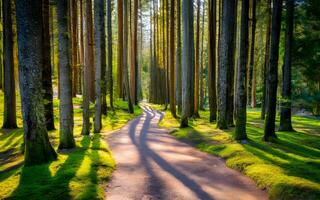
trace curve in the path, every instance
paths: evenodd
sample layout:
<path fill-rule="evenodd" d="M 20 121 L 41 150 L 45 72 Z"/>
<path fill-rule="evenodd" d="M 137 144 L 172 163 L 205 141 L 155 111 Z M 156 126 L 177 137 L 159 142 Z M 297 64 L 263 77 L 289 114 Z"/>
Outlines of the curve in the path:
<path fill-rule="evenodd" d="M 161 129 L 157 126 L 163 115 L 161 112 L 153 110 L 144 105 L 144 111 L 142 115 L 129 123 L 116 133 L 111 136 L 107 139 L 117 164 L 117 170 L 114 172 L 113 177 L 106 190 L 107 199 L 116 200 L 125 200 L 164 199 L 173 200 L 177 199 L 190 200 L 197 199 L 210 200 L 215 199 L 220 200 L 249 200 L 253 199 L 262 200 L 267 199 L 267 194 L 256 187 L 253 181 L 236 171 L 226 167 L 224 162 L 219 158 L 202 152 L 185 143 L 177 140 L 172 136 L 168 134 L 168 130 Z"/>

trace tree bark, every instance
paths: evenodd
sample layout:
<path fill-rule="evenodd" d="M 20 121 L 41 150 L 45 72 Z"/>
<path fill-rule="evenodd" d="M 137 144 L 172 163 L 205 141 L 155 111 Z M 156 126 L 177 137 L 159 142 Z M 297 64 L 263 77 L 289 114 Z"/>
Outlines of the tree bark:
<path fill-rule="evenodd" d="M 2 5 L 3 17 L 3 43 L 4 57 L 3 61 L 4 71 L 4 109 L 3 128 L 10 129 L 17 128 L 16 117 L 16 100 L 15 83 L 14 68 L 13 45 L 12 17 L 12 13 L 11 2 L 10 0 L 4 0 Z"/>
<path fill-rule="evenodd" d="M 270 61 L 267 76 L 267 92 L 268 90 L 267 97 L 267 110 L 265 122 L 264 133 L 264 141 L 270 141 L 271 138 L 276 138 L 275 129 L 276 106 L 277 102 L 277 96 L 278 74 L 278 69 L 279 47 L 281 24 L 282 4 L 282 0 L 273 0 L 272 24 L 271 35 Z"/>
<path fill-rule="evenodd" d="M 293 129 L 291 119 L 291 81 L 292 77 L 291 73 L 292 53 L 293 33 L 294 17 L 294 0 L 286 0 L 286 5 L 287 11 L 286 20 L 285 53 L 283 69 L 282 70 L 283 75 L 282 96 L 281 108 L 280 121 L 280 125 L 279 130 L 282 131 L 293 131 Z"/>
<path fill-rule="evenodd" d="M 267 81 L 267 71 L 269 66 L 270 52 L 270 46 L 271 28 L 271 14 L 272 16 L 271 9 L 271 0 L 268 0 L 267 5 L 267 17 L 268 15 L 267 22 L 266 38 L 265 49 L 265 59 L 262 71 L 263 77 L 262 93 L 263 93 L 262 99 L 261 112 L 261 119 L 265 120 L 265 114 L 267 109 L 266 107 L 267 95 L 266 97 L 267 91 L 267 87 L 266 89 Z"/>
<path fill-rule="evenodd" d="M 249 63 L 250 69 L 250 82 L 251 90 L 248 91 L 248 95 L 252 96 L 251 97 L 251 107 L 254 108 L 256 107 L 256 75 L 255 56 L 255 41 L 256 23 L 256 0 L 252 0 L 252 19 L 251 38 L 251 44 L 250 51 L 251 49 L 250 58 L 250 65 Z"/>
<path fill-rule="evenodd" d="M 193 12 L 193 0 L 183 0 L 183 48 L 182 81 L 182 109 L 181 122 L 180 127 L 184 127 L 188 126 L 188 118 L 193 115 L 194 107 L 194 36 L 193 19 L 194 21 Z"/>
<path fill-rule="evenodd" d="M 239 52 L 239 61 L 237 69 L 236 78 L 236 93 L 234 102 L 235 104 L 235 131 L 234 135 L 236 140 L 242 140 L 247 139 L 246 130 L 246 106 L 247 102 L 246 83 L 246 71 L 248 60 L 248 48 L 249 44 L 248 40 L 249 36 L 249 0 L 242 0 L 241 19 L 240 45 Z"/>
<path fill-rule="evenodd" d="M 89 31 L 90 27 L 88 20 L 90 20 L 90 17 L 88 17 L 88 13 L 91 12 L 92 7 L 91 6 L 90 0 L 84 0 L 83 7 L 83 15 L 84 13 L 83 22 L 83 29 L 84 35 L 83 39 L 84 47 L 84 64 L 83 69 L 84 67 L 83 74 L 83 106 L 82 104 L 83 110 L 83 118 L 82 135 L 89 135 L 90 133 L 91 126 L 90 119 L 91 114 L 90 111 L 90 89 L 91 91 L 90 83 L 92 82 L 91 77 L 91 62 L 90 58 L 91 54 L 90 45 L 90 35 Z"/>
<path fill-rule="evenodd" d="M 112 60 L 113 56 L 112 45 L 112 11 L 111 0 L 107 0 L 107 33 L 108 41 L 107 39 L 108 51 L 108 71 L 109 83 L 108 87 L 109 87 L 110 106 L 112 110 L 114 110 L 113 101 L 113 69 Z"/>
<path fill-rule="evenodd" d="M 233 102 L 233 99 L 231 94 L 232 88 L 232 77 L 231 73 L 234 67 L 234 50 L 235 44 L 234 40 L 236 17 L 236 0 L 225 0 L 222 5 L 222 15 L 221 34 L 219 46 L 220 57 L 219 64 L 218 72 L 217 97 L 217 114 L 218 112 L 217 121 L 217 127 L 220 129 L 227 129 L 229 124 L 232 119 L 232 110 L 230 106 Z"/>
<path fill-rule="evenodd" d="M 118 68 L 117 70 L 118 78 L 117 82 L 118 86 L 118 94 L 120 98 L 123 98 L 123 5 L 122 1 L 124 0 L 118 0 L 117 6 L 118 4 Z"/>
<path fill-rule="evenodd" d="M 50 45 L 50 41 L 49 12 L 49 0 L 43 0 L 43 36 L 42 34 L 43 40 L 43 46 L 42 44 L 43 52 L 43 65 L 42 80 L 43 94 L 45 114 L 46 124 L 47 130 L 54 130 L 55 128 L 54 123 L 53 102 L 53 95 L 52 74 L 51 57 L 50 52 L 51 50 Z"/>
<path fill-rule="evenodd" d="M 177 0 L 177 39 L 176 58 L 176 100 L 178 107 L 178 112 L 181 113 L 182 99 L 182 89 L 181 84 L 182 86 L 182 81 L 181 79 L 182 75 L 181 50 L 181 9 L 181 1 L 179 0 Z"/>
<path fill-rule="evenodd" d="M 128 5 L 127 0 L 122 0 L 123 6 L 123 49 L 123 74 L 125 91 L 128 103 L 128 109 L 129 113 L 134 113 L 134 110 L 130 93 L 129 77 L 128 70 Z"/>
<path fill-rule="evenodd" d="M 59 149 L 69 149 L 75 147 L 75 142 L 73 136 L 73 128 L 74 124 L 73 117 L 72 89 L 72 79 L 71 56 L 69 50 L 71 46 L 71 41 L 69 37 L 68 26 L 68 18 L 69 10 L 70 6 L 68 4 L 68 0 L 61 0 L 57 2 L 58 16 L 59 41 L 59 55 L 60 77 L 60 90 L 61 94 L 60 95 L 60 138 Z"/>
<path fill-rule="evenodd" d="M 71 33 L 72 37 L 71 41 L 72 51 L 72 94 L 73 97 L 76 97 L 77 92 L 78 76 L 78 60 L 77 47 L 78 43 L 77 32 L 78 21 L 77 20 L 78 13 L 77 12 L 77 2 L 76 0 L 72 0 L 70 1 L 71 23 Z"/>
<path fill-rule="evenodd" d="M 201 4 L 200 0 L 197 0 L 197 9 L 196 34 L 196 38 L 195 57 L 195 82 L 194 101 L 194 116 L 195 118 L 199 118 L 200 117 L 199 112 L 199 79 L 200 81 L 199 77 L 200 59 L 200 10 Z"/>
<path fill-rule="evenodd" d="M 200 78 L 200 96 L 199 109 L 201 110 L 205 110 L 204 106 L 205 100 L 205 95 L 204 74 L 204 63 L 203 65 L 204 59 L 204 31 L 205 33 L 204 27 L 205 7 L 205 2 L 203 2 L 203 10 L 202 17 L 201 40 L 201 48 L 200 53 L 201 51 L 200 60 L 200 72 L 199 70 Z"/>
<path fill-rule="evenodd" d="M 43 29 L 42 0 L 16 0 L 16 13 L 18 40 L 20 85 L 23 120 L 24 128 L 25 160 L 25 166 L 35 165 L 45 163 L 56 159 L 57 155 L 50 143 L 45 123 L 43 99 L 41 90 L 42 90 L 41 82 L 42 78 L 43 57 L 42 46 L 43 38 L 38 36 L 42 36 Z"/>
<path fill-rule="evenodd" d="M 174 35 L 175 29 L 175 16 L 174 18 L 175 5 L 174 0 L 171 0 L 170 3 L 170 48 L 169 58 L 170 62 L 170 89 L 170 108 L 172 116 L 176 118 L 176 106 L 175 87 L 175 43 L 175 33 Z"/>
<path fill-rule="evenodd" d="M 130 75 L 131 95 L 133 103 L 136 105 L 138 104 L 137 94 L 137 90 L 138 86 L 137 84 L 138 62 L 138 56 L 137 52 L 138 48 L 137 44 L 137 40 L 138 20 L 138 0 L 134 0 L 133 11 L 133 32 L 132 37 L 133 35 L 132 42 L 132 60 L 130 74 Z"/>
<path fill-rule="evenodd" d="M 89 46 L 88 47 L 89 56 L 88 58 L 89 64 L 88 66 L 90 69 L 89 73 L 90 77 L 88 84 L 90 89 L 89 92 L 90 101 L 93 102 L 95 101 L 95 71 L 94 44 L 93 22 L 92 5 L 92 0 L 86 0 L 88 5 L 86 10 L 87 22 L 87 26 L 88 26 L 86 30 L 88 32 L 87 34 Z"/>
<path fill-rule="evenodd" d="M 95 133 L 99 133 L 102 127 L 102 88 L 104 84 L 104 78 L 102 72 L 102 68 L 106 66 L 106 62 L 105 53 L 105 24 L 104 11 L 105 1 L 103 0 L 94 0 L 94 22 L 95 44 L 95 55 L 96 59 L 95 68 L 95 89 L 96 95 L 95 108 L 94 131 Z"/>

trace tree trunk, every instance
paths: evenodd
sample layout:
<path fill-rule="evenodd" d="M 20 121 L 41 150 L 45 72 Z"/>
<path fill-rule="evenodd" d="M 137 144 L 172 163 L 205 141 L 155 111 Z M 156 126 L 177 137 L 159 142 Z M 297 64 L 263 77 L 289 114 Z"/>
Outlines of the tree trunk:
<path fill-rule="evenodd" d="M 127 0 L 122 0 L 123 4 L 123 47 L 123 74 L 125 91 L 128 103 L 128 109 L 129 113 L 134 113 L 134 110 L 130 93 L 129 77 L 128 70 L 128 5 Z"/>
<path fill-rule="evenodd" d="M 265 120 L 266 107 L 267 95 L 266 97 L 267 91 L 267 87 L 266 89 L 267 81 L 267 71 L 269 66 L 270 52 L 270 46 L 271 28 L 271 0 L 268 0 L 267 5 L 267 17 L 268 15 L 267 22 L 266 38 L 265 49 L 265 58 L 264 65 L 262 70 L 263 78 L 262 90 L 263 96 L 262 96 L 261 115 L 261 119 Z"/>
<path fill-rule="evenodd" d="M 12 19 L 12 15 L 11 0 L 4 0 L 2 5 L 3 17 L 3 43 L 4 57 L 3 61 L 4 71 L 4 111 L 3 128 L 12 129 L 17 128 L 16 117 L 16 100 L 15 83 L 14 68 L 13 45 Z"/>
<path fill-rule="evenodd" d="M 59 149 L 69 149 L 75 147 L 75 142 L 73 136 L 73 128 L 74 124 L 73 117 L 72 89 L 72 79 L 71 56 L 69 50 L 71 46 L 71 41 L 69 37 L 68 28 L 68 22 L 69 6 L 67 0 L 61 0 L 57 2 L 58 16 L 59 40 L 59 54 L 60 76 L 60 93 L 61 91 L 60 98 L 60 138 Z"/>
<path fill-rule="evenodd" d="M 91 114 L 90 111 L 90 92 L 91 88 L 90 86 L 90 82 L 92 82 L 91 77 L 91 62 L 90 58 L 91 54 L 90 45 L 90 36 L 89 31 L 90 27 L 88 22 L 89 18 L 88 16 L 88 12 L 90 12 L 92 7 L 91 6 L 90 0 L 84 0 L 83 9 L 83 15 L 84 13 L 83 22 L 83 29 L 84 35 L 83 39 L 84 47 L 84 64 L 83 69 L 84 67 L 83 74 L 83 106 L 82 104 L 83 110 L 83 118 L 82 135 L 89 135 L 90 133 L 91 126 L 90 119 Z"/>
<path fill-rule="evenodd" d="M 43 62 L 42 83 L 43 91 L 44 107 L 45 111 L 44 112 L 46 123 L 47 130 L 54 130 L 55 128 L 54 123 L 53 102 L 53 95 L 52 74 L 51 57 L 50 52 L 51 50 L 50 45 L 50 41 L 49 12 L 49 0 L 43 0 L 43 36 L 42 34 L 43 40 Z"/>
<path fill-rule="evenodd" d="M 108 47 L 108 71 L 109 83 L 108 87 L 109 87 L 110 106 L 112 110 L 114 110 L 113 101 L 113 69 L 112 60 L 113 56 L 112 45 L 112 11 L 111 0 L 107 0 L 107 33 L 108 39 L 107 43 Z"/>
<path fill-rule="evenodd" d="M 20 85 L 23 120 L 24 127 L 25 161 L 25 166 L 35 165 L 45 163 L 56 159 L 57 155 L 49 141 L 45 123 L 43 99 L 41 90 L 42 90 L 41 82 L 42 78 L 43 57 L 42 46 L 43 38 L 38 36 L 42 36 L 43 27 L 42 4 L 42 0 L 17 0 L 16 3 L 17 29 L 18 37 L 19 65 Z"/>
<path fill-rule="evenodd" d="M 170 3 L 170 47 L 169 45 L 170 51 L 169 55 L 170 65 L 170 108 L 172 116 L 176 118 L 176 107 L 175 88 L 175 44 L 175 33 L 174 35 L 175 29 L 175 22 L 174 24 L 175 19 L 174 14 L 175 8 L 175 4 L 174 0 L 171 0 Z"/>
<path fill-rule="evenodd" d="M 210 118 L 210 122 L 212 122 L 216 120 L 217 107 L 216 90 L 216 14 L 217 16 L 216 9 L 216 0 L 209 0 L 208 10 L 209 22 L 209 26 L 208 24 L 209 29 L 208 31 L 209 37 L 208 35 L 209 41 L 209 54 L 208 58 L 209 62 L 208 71 L 208 88 L 209 100 Z"/>
<path fill-rule="evenodd" d="M 284 63 L 282 71 L 283 75 L 282 95 L 281 110 L 280 121 L 280 125 L 279 130 L 282 131 L 293 131 L 293 129 L 291 119 L 291 75 L 292 51 L 293 35 L 294 13 L 294 0 L 287 0 L 286 3 L 287 12 L 286 19 L 286 27 L 285 48 L 285 52 Z"/>
<path fill-rule="evenodd" d="M 204 63 L 203 65 L 204 57 L 204 31 L 205 33 L 204 26 L 205 8 L 205 2 L 203 2 L 203 10 L 202 17 L 201 40 L 201 47 L 200 64 L 200 72 L 199 70 L 200 78 L 200 96 L 199 109 L 201 110 L 205 110 L 204 106 L 205 100 L 205 94 L 204 89 L 205 91 L 204 78 Z"/>
<path fill-rule="evenodd" d="M 104 84 L 104 78 L 102 72 L 102 68 L 106 66 L 106 62 L 105 53 L 102 53 L 106 51 L 105 46 L 105 24 L 104 11 L 105 1 L 103 0 L 94 0 L 94 22 L 95 44 L 95 54 L 96 58 L 95 69 L 95 89 L 96 95 L 95 108 L 94 131 L 95 133 L 99 133 L 102 127 L 102 118 L 101 120 L 102 114 L 102 88 Z"/>
<path fill-rule="evenodd" d="M 193 12 L 193 0 L 183 0 L 183 48 L 182 81 L 182 109 L 181 122 L 180 127 L 184 127 L 188 126 L 188 118 L 193 115 L 194 107 L 194 36 L 193 19 L 194 21 Z"/>
<path fill-rule="evenodd" d="M 182 74 L 181 55 L 181 4 L 180 6 L 181 2 L 180 0 L 177 0 L 177 40 L 176 59 L 176 99 L 178 107 L 178 112 L 181 113 L 182 97 L 182 86 L 181 88 L 182 83 L 181 76 L 182 78 Z"/>
<path fill-rule="evenodd" d="M 198 118 L 200 117 L 199 114 L 199 76 L 200 58 L 200 8 L 201 4 L 200 0 L 197 0 L 197 12 L 196 31 L 196 38 L 195 57 L 195 82 L 194 101 L 194 117 Z"/>
<path fill-rule="evenodd" d="M 77 33 L 77 27 L 78 23 L 77 18 L 77 4 L 76 0 L 71 0 L 70 2 L 70 6 L 71 18 L 70 22 L 71 26 L 71 36 L 72 56 L 72 96 L 75 97 L 76 97 L 77 92 L 78 74 L 78 61 L 77 46 L 78 42 Z"/>
<path fill-rule="evenodd" d="M 255 41 L 256 23 L 256 0 L 252 0 L 252 19 L 251 38 L 251 46 L 250 51 L 251 49 L 250 58 L 250 65 L 249 63 L 250 69 L 250 74 L 251 90 L 248 91 L 249 95 L 251 95 L 251 107 L 254 108 L 256 107 L 256 75 L 255 56 Z"/>
<path fill-rule="evenodd" d="M 130 77 L 131 93 L 133 103 L 136 105 L 138 104 L 137 94 L 137 90 L 138 86 L 137 84 L 138 62 L 138 56 L 137 52 L 138 48 L 137 44 L 137 40 L 138 20 L 138 0 L 134 0 L 133 16 L 133 32 L 132 37 L 133 35 L 132 42 L 132 60 L 130 73 Z"/>
<path fill-rule="evenodd" d="M 234 102 L 235 104 L 235 131 L 234 135 L 236 140 L 243 140 L 247 138 L 246 131 L 246 106 L 247 102 L 246 83 L 246 71 L 248 60 L 248 48 L 249 28 L 248 24 L 249 18 L 249 0 L 242 0 L 241 19 L 240 45 L 239 52 L 239 61 L 237 69 L 236 78 L 236 93 Z"/>
<path fill-rule="evenodd" d="M 118 67 L 117 71 L 118 77 L 117 83 L 118 87 L 118 93 L 120 98 L 123 98 L 123 5 L 122 1 L 124 0 L 118 0 L 117 6 L 118 4 Z"/>
<path fill-rule="evenodd" d="M 270 61 L 267 76 L 267 92 L 268 90 L 267 97 L 267 110 L 265 122 L 264 133 L 264 141 L 268 141 L 272 138 L 276 138 L 275 129 L 276 106 L 277 100 L 277 96 L 278 74 L 278 67 L 279 49 L 279 45 L 281 25 L 282 4 L 282 0 L 273 0 L 272 24 L 271 35 Z"/>
<path fill-rule="evenodd" d="M 95 67 L 94 48 L 95 50 L 94 43 L 93 22 L 93 17 L 92 0 L 87 0 L 88 6 L 87 10 L 86 11 L 88 27 L 87 31 L 88 31 L 87 35 L 88 33 L 89 50 L 88 48 L 89 54 L 89 58 L 90 76 L 89 89 L 90 87 L 89 93 L 90 101 L 93 102 L 95 101 Z"/>
<path fill-rule="evenodd" d="M 236 17 L 236 0 L 225 0 L 222 5 L 222 17 L 221 34 L 219 48 L 220 58 L 218 72 L 217 97 L 217 104 L 218 108 L 217 110 L 218 114 L 217 123 L 217 127 L 220 129 L 227 129 L 229 124 L 232 119 L 232 110 L 230 105 L 234 102 L 231 94 L 232 90 L 232 73 L 234 66 L 234 50 L 235 44 L 234 40 Z"/>
<path fill-rule="evenodd" d="M 3 57 L 4 53 L 3 50 L 3 32 L 0 32 L 0 90 L 3 90 L 3 78 L 4 80 L 3 73 L 4 73 L 3 70 L 4 70 L 3 63 Z M 3 27 L 3 16 L 2 12 L 3 6 L 3 1 L 0 1 L 0 26 Z"/>

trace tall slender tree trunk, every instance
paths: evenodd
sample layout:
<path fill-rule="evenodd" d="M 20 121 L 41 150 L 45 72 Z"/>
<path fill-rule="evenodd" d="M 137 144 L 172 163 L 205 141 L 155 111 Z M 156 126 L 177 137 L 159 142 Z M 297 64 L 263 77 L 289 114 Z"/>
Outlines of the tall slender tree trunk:
<path fill-rule="evenodd" d="M 194 117 L 199 118 L 199 93 L 199 77 L 200 59 L 200 13 L 201 1 L 199 0 L 197 0 L 197 9 L 196 34 L 196 38 L 195 57 L 195 82 L 194 101 Z"/>
<path fill-rule="evenodd" d="M 291 78 L 292 80 L 291 74 L 292 50 L 293 36 L 294 14 L 294 0 L 287 0 L 286 3 L 287 12 L 286 19 L 286 27 L 285 48 L 285 52 L 284 63 L 282 71 L 283 75 L 282 95 L 281 110 L 280 121 L 280 125 L 279 130 L 284 131 L 293 131 L 293 129 L 291 119 Z"/>
<path fill-rule="evenodd" d="M 103 0 L 94 0 L 94 22 L 95 44 L 95 54 L 96 58 L 95 69 L 95 87 L 96 95 L 95 108 L 94 131 L 95 133 L 99 133 L 102 127 L 102 118 L 101 120 L 102 114 L 102 88 L 105 83 L 104 80 L 105 78 L 102 73 L 102 68 L 106 68 L 106 60 L 105 55 L 106 57 L 105 50 L 106 52 L 105 45 L 105 24 L 104 11 L 105 1 Z"/>
<path fill-rule="evenodd" d="M 237 68 L 236 79 L 236 84 L 235 101 L 234 99 L 235 107 L 235 133 L 234 135 L 236 140 L 242 140 L 247 138 L 246 131 L 246 106 L 247 102 L 246 83 L 246 70 L 248 61 L 249 31 L 249 0 L 242 0 L 241 19 L 240 45 L 239 52 L 239 60 Z"/>
<path fill-rule="evenodd" d="M 77 19 L 78 17 L 77 0 L 72 0 L 70 1 L 71 23 L 71 30 L 72 40 L 71 38 L 72 50 L 72 96 L 75 97 L 76 97 L 77 92 L 78 76 L 78 52 L 77 54 L 78 40 L 77 36 L 78 34 L 78 21 Z"/>
<path fill-rule="evenodd" d="M 71 56 L 69 50 L 71 46 L 71 41 L 68 35 L 68 17 L 70 5 L 68 0 L 61 0 L 57 2 L 58 16 L 59 40 L 59 54 L 60 76 L 60 93 L 61 91 L 60 98 L 60 138 L 59 149 L 69 149 L 75 147 L 75 142 L 73 136 L 73 128 L 74 124 L 73 117 L 72 89 L 72 77 Z"/>
<path fill-rule="evenodd" d="M 217 102 L 218 107 L 217 112 L 218 112 L 217 125 L 218 129 L 224 129 L 228 128 L 228 125 L 232 119 L 232 110 L 230 106 L 233 102 L 233 99 L 231 94 L 232 90 L 232 76 L 231 72 L 233 71 L 234 63 L 234 50 L 235 44 L 234 40 L 236 17 L 236 0 L 225 0 L 222 5 L 222 17 L 221 34 L 219 48 L 220 56 L 218 72 L 217 97 L 218 95 Z"/>
<path fill-rule="evenodd" d="M 83 101 L 82 105 L 83 109 L 83 118 L 82 135 L 89 135 L 90 133 L 91 126 L 90 119 L 91 114 L 90 111 L 90 91 L 91 87 L 90 86 L 90 82 L 92 82 L 91 78 L 91 74 L 90 74 L 92 69 L 90 65 L 91 65 L 90 55 L 91 56 L 92 56 L 89 47 L 90 49 L 90 35 L 89 31 L 90 27 L 88 21 L 89 17 L 88 16 L 88 11 L 92 9 L 91 5 L 90 0 L 84 0 L 83 7 L 83 31 L 84 35 L 83 39 L 84 49 L 84 64 L 83 69 L 84 67 L 83 74 Z"/>
<path fill-rule="evenodd" d="M 118 8 L 118 66 L 117 70 L 118 77 L 117 81 L 118 89 L 118 93 L 120 98 L 123 98 L 123 3 L 122 1 L 124 0 L 118 0 L 118 4 L 117 2 Z"/>
<path fill-rule="evenodd" d="M 90 76 L 90 82 L 88 82 L 90 90 L 89 89 L 89 93 L 90 101 L 93 102 L 95 101 L 95 67 L 94 48 L 95 50 L 94 44 L 93 21 L 93 17 L 92 0 L 87 0 L 88 6 L 86 12 L 88 27 L 87 31 L 89 32 L 87 34 L 89 46 L 88 52 L 89 50 L 89 58 Z"/>
<path fill-rule="evenodd" d="M 209 62 L 208 71 L 208 88 L 209 100 L 210 118 L 210 122 L 212 122 L 216 120 L 217 107 L 216 88 L 216 29 L 216 15 L 217 17 L 216 8 L 216 0 L 209 0 L 208 10 L 209 22 L 208 28 L 209 28 L 208 32 L 209 36 L 208 35 L 209 41 L 209 54 L 208 58 Z"/>
<path fill-rule="evenodd" d="M 200 60 L 200 69 L 199 73 L 200 79 L 200 96 L 199 109 L 201 110 L 205 110 L 204 108 L 205 94 L 204 89 L 205 91 L 204 78 L 204 63 L 203 65 L 204 59 L 204 27 L 205 7 L 205 2 L 203 2 L 203 10 L 202 17 L 201 40 L 201 48 L 200 53 L 201 51 Z"/>
<path fill-rule="evenodd" d="M 182 68 L 183 66 L 182 73 L 182 109 L 181 122 L 180 127 L 184 127 L 188 126 L 188 118 L 192 116 L 194 111 L 194 36 L 193 19 L 194 21 L 193 12 L 193 0 L 183 0 L 183 51 Z"/>
<path fill-rule="evenodd" d="M 129 113 L 134 113 L 134 110 L 130 93 L 129 77 L 128 68 L 128 4 L 127 0 L 122 0 L 123 4 L 123 47 L 123 74 L 125 91 L 128 103 L 128 109 Z"/>
<path fill-rule="evenodd" d="M 175 32 L 175 19 L 174 14 L 175 8 L 175 4 L 174 0 L 171 0 L 170 3 L 170 47 L 169 45 L 170 51 L 169 55 L 170 65 L 170 107 L 171 113 L 173 117 L 176 117 L 176 106 L 175 87 Z"/>
<path fill-rule="evenodd" d="M 275 122 L 276 112 L 277 96 L 278 74 L 278 69 L 279 47 L 281 24 L 282 4 L 282 0 L 273 0 L 272 24 L 271 35 L 270 61 L 267 76 L 267 92 L 268 90 L 267 97 L 267 110 L 265 122 L 264 133 L 264 141 L 268 141 L 272 138 L 276 138 L 275 129 Z"/>
<path fill-rule="evenodd" d="M 14 68 L 13 45 L 12 17 L 12 13 L 11 2 L 10 0 L 3 0 L 2 10 L 3 12 L 3 43 L 4 57 L 3 61 L 4 71 L 4 109 L 3 128 L 12 129 L 17 128 L 16 117 L 16 100 L 15 83 Z"/>
<path fill-rule="evenodd" d="M 257 70 L 255 64 L 255 46 L 256 20 L 256 1 L 258 0 L 252 0 L 252 19 L 251 38 L 251 44 L 250 51 L 251 49 L 250 58 L 250 65 L 249 63 L 250 69 L 250 74 L 251 90 L 248 91 L 248 92 L 251 97 L 251 107 L 254 108 L 256 107 L 256 72 Z"/>
<path fill-rule="evenodd" d="M 43 40 L 42 46 L 43 50 L 43 62 L 42 83 L 43 91 L 44 107 L 45 111 L 44 111 L 46 122 L 47 131 L 48 130 L 54 130 L 55 128 L 54 123 L 53 102 L 53 95 L 52 74 L 51 58 L 50 51 L 51 51 L 50 44 L 50 35 L 49 18 L 50 20 L 49 13 L 49 0 L 43 0 L 43 36 L 42 34 Z"/>
<path fill-rule="evenodd" d="M 57 155 L 50 143 L 45 123 L 44 110 L 42 92 L 42 85 L 40 84 L 42 80 L 43 55 L 42 48 L 42 37 L 43 27 L 42 4 L 42 0 L 17 0 L 16 3 L 17 29 L 18 37 L 19 65 L 20 87 L 24 129 L 25 159 L 25 166 L 35 165 L 45 163 L 56 159 Z"/>
<path fill-rule="evenodd" d="M 108 53 L 108 74 L 109 86 L 108 84 L 109 89 L 110 105 L 111 109 L 114 110 L 113 101 L 113 69 L 112 60 L 113 56 L 112 43 L 112 11 L 111 0 L 107 0 L 107 33 L 108 41 L 107 39 Z"/>
<path fill-rule="evenodd" d="M 261 114 L 261 119 L 265 120 L 265 115 L 267 108 L 266 104 L 267 98 L 266 93 L 267 95 L 267 86 L 266 88 L 267 82 L 267 71 L 269 66 L 270 52 L 270 46 L 271 28 L 271 14 L 272 16 L 271 9 L 271 0 L 268 0 L 267 5 L 267 28 L 266 33 L 265 52 L 265 58 L 263 67 L 262 71 L 263 77 L 262 91 L 263 95 L 262 97 Z"/>
<path fill-rule="evenodd" d="M 132 60 L 130 73 L 130 77 L 131 93 L 133 103 L 136 105 L 138 104 L 137 92 L 138 84 L 137 86 L 138 64 L 138 47 L 137 40 L 138 20 L 138 0 L 134 0 L 133 3 L 134 3 L 133 8 L 133 32 L 132 37 L 133 35 L 132 42 Z"/>
<path fill-rule="evenodd" d="M 181 84 L 182 86 L 182 79 L 181 81 L 182 75 L 181 51 L 182 47 L 181 46 L 181 1 L 179 0 L 177 0 L 177 40 L 176 59 L 176 97 L 178 108 L 178 112 L 181 113 L 182 101 L 182 89 Z"/>

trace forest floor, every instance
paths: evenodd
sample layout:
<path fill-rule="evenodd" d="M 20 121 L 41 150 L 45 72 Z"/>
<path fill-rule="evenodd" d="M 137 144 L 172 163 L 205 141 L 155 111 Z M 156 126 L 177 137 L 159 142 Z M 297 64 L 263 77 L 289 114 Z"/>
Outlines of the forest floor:
<path fill-rule="evenodd" d="M 105 194 L 104 189 L 115 167 L 115 163 L 109 148 L 103 138 L 111 132 L 120 128 L 130 120 L 141 114 L 140 107 L 135 107 L 135 115 L 128 114 L 126 110 L 127 106 L 126 102 L 118 101 L 115 102 L 115 113 L 108 112 L 108 116 L 103 116 L 103 121 L 104 127 L 101 134 L 96 134 L 88 136 L 81 136 L 82 119 L 81 98 L 74 98 L 74 118 L 75 120 L 74 135 L 77 145 L 75 149 L 69 151 L 59 152 L 58 160 L 47 164 L 30 167 L 23 167 L 23 156 L 22 152 L 23 142 L 23 129 L 9 130 L 0 129 L 0 199 L 26 199 L 30 200 L 37 199 L 105 199 Z M 56 150 L 59 139 L 58 115 L 58 101 L 54 99 L 56 130 L 49 132 L 50 141 Z M 18 96 L 18 126 L 22 128 L 22 123 L 19 98 Z M 1 92 L 0 97 L 0 114 L 3 113 L 3 96 Z M 2 114 L 0 120 L 0 124 L 2 124 Z"/>
<path fill-rule="evenodd" d="M 131 121 L 121 129 L 106 139 L 117 163 L 117 167 L 106 190 L 107 199 L 112 200 L 121 200 L 166 199 L 170 200 L 203 199 L 207 200 L 214 199 L 218 200 L 225 199 L 262 200 L 267 198 L 267 193 L 257 188 L 254 182 L 247 177 L 238 172 L 227 167 L 222 159 L 200 151 L 188 144 L 178 140 L 174 137 L 170 135 L 168 129 L 162 129 L 158 127 L 158 122 L 163 118 L 163 113 L 153 110 L 144 105 L 144 113 L 137 118 Z"/>
<path fill-rule="evenodd" d="M 181 129 L 178 119 L 173 118 L 170 111 L 165 111 L 165 116 L 159 126 L 163 128 L 171 129 L 171 134 L 177 138 L 194 146 L 202 151 L 218 156 L 225 160 L 227 166 L 237 170 L 254 180 L 259 188 L 267 191 L 270 199 L 300 200 L 303 199 L 319 199 L 320 195 L 320 121 L 315 118 L 297 116 L 293 116 L 293 125 L 296 132 L 277 132 L 278 139 L 276 139 L 272 142 L 262 142 L 264 121 L 260 119 L 260 110 L 256 109 L 249 109 L 247 119 L 247 128 L 248 140 L 244 143 L 239 143 L 232 138 L 233 128 L 223 131 L 216 128 L 216 123 L 208 123 L 209 115 L 209 111 L 200 111 L 201 118 L 189 120 L 190 127 Z M 153 108 L 159 110 L 163 109 L 160 105 L 152 105 Z M 277 115 L 277 126 L 279 123 L 279 119 Z"/>

